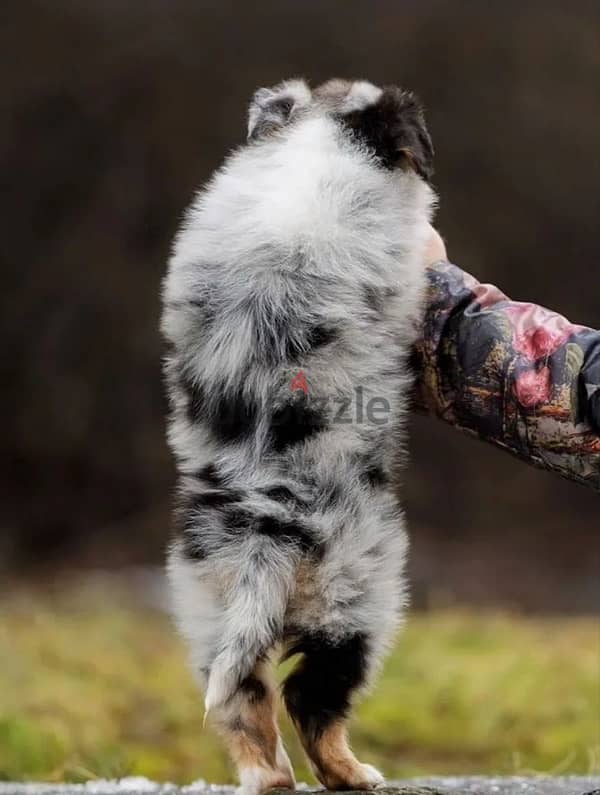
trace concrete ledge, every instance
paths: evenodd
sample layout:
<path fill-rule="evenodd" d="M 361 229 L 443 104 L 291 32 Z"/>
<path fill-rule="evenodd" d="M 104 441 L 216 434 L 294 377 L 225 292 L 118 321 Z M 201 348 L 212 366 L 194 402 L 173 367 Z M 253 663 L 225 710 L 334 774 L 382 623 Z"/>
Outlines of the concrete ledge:
<path fill-rule="evenodd" d="M 600 795 L 600 776 L 568 776 L 564 777 L 468 777 L 462 778 L 448 777 L 427 779 L 423 778 L 393 782 L 377 791 L 378 795 Z M 180 787 L 167 783 L 156 783 L 144 778 L 133 777 L 114 781 L 98 780 L 80 784 L 53 784 L 0 782 L 0 795 L 233 795 L 235 788 L 208 784 L 203 781 Z M 301 784 L 298 791 L 303 795 L 319 791 Z M 289 790 L 279 790 L 277 795 L 291 795 Z"/>

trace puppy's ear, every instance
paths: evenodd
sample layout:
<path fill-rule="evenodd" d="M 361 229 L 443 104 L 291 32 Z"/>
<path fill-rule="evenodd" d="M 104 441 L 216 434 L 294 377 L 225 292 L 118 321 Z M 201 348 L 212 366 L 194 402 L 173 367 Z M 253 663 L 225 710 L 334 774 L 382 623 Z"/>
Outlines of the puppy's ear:
<path fill-rule="evenodd" d="M 433 175 L 433 146 L 425 124 L 422 106 L 414 94 L 392 86 L 384 88 L 376 101 L 359 110 L 354 111 L 344 116 L 344 121 L 367 147 L 372 150 L 386 168 L 392 169 L 398 167 L 415 171 L 420 177 L 429 182 Z"/>
<path fill-rule="evenodd" d="M 263 137 L 285 126 L 300 109 L 308 105 L 311 99 L 311 93 L 307 84 L 302 80 L 291 80 L 282 83 L 272 88 L 262 88 L 256 91 L 250 104 L 248 114 L 248 139 L 253 140 Z"/>

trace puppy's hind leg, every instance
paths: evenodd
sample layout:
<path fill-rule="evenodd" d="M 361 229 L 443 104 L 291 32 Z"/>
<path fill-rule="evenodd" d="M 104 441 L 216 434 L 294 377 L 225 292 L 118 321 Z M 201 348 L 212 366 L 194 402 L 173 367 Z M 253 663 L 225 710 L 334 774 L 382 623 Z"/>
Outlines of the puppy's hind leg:
<path fill-rule="evenodd" d="M 347 742 L 346 725 L 353 693 L 366 683 L 373 658 L 368 639 L 364 634 L 357 634 L 335 641 L 322 634 L 305 635 L 291 648 L 289 654 L 303 653 L 304 658 L 284 683 L 284 697 L 287 709 L 297 729 L 316 776 L 327 789 L 336 790 L 371 789 L 384 783 L 384 779 L 376 769 L 357 760 Z"/>
<path fill-rule="evenodd" d="M 180 548 L 173 548 L 169 562 L 169 576 L 172 588 L 175 617 L 182 633 L 190 645 L 192 666 L 206 695 L 205 700 L 209 719 L 223 737 L 238 768 L 242 795 L 257 795 L 274 787 L 294 787 L 293 773 L 279 735 L 275 714 L 275 689 L 268 670 L 268 652 L 277 640 L 285 599 L 290 567 L 286 558 L 268 556 L 269 548 L 259 544 L 257 554 L 239 555 L 236 577 L 232 577 L 227 600 L 211 584 L 211 577 L 206 574 L 207 564 L 198 564 L 185 558 Z"/>
<path fill-rule="evenodd" d="M 276 707 L 275 690 L 267 662 L 261 661 L 255 667 L 251 674 L 243 680 L 231 698 L 211 711 L 209 720 L 214 721 L 219 732 L 222 736 L 237 767 L 241 786 L 239 792 L 243 795 L 257 795 L 273 788 L 295 788 L 295 781 L 290 762 L 282 743 L 276 720 Z"/>

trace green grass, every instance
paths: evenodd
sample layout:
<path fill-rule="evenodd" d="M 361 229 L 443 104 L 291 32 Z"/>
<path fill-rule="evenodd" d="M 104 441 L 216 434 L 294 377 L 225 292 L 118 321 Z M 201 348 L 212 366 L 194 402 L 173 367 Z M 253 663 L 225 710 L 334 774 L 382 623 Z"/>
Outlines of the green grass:
<path fill-rule="evenodd" d="M 201 777 L 216 782 L 232 781 L 232 772 L 222 747 L 210 730 L 202 728 L 202 702 L 185 665 L 185 654 L 167 619 L 108 589 L 91 599 L 76 591 L 54 598 L 46 594 L 3 596 L 0 606 L 0 779 L 78 780 L 136 774 L 183 783 Z M 498 614 L 454 611 L 412 615 L 372 694 L 362 702 L 352 729 L 353 745 L 363 760 L 379 765 L 388 776 L 464 772 L 600 772 L 600 656 L 598 623 L 591 619 L 537 620 Z M 300 779 L 312 781 L 288 721 L 282 718 L 284 734 Z"/>

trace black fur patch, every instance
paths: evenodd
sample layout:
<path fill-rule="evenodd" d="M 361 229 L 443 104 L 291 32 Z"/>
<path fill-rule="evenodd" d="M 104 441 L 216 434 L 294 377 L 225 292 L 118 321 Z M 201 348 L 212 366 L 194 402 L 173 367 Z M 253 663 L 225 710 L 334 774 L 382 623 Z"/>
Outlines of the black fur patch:
<path fill-rule="evenodd" d="M 300 508 L 306 508 L 306 502 L 293 493 L 289 488 L 283 485 L 278 485 L 263 489 L 260 490 L 263 495 L 279 503 L 291 503 Z"/>
<path fill-rule="evenodd" d="M 338 336 L 336 329 L 320 324 L 309 328 L 307 332 L 307 340 L 309 351 L 323 347 L 330 344 L 336 340 Z"/>
<path fill-rule="evenodd" d="M 370 486 L 375 487 L 380 487 L 388 484 L 389 478 L 381 466 L 377 464 L 371 464 L 363 471 L 363 477 Z"/>
<path fill-rule="evenodd" d="M 316 548 L 316 544 L 307 529 L 297 522 L 289 520 L 282 520 L 269 516 L 261 516 L 258 520 L 255 529 L 257 533 L 275 538 L 281 541 L 295 544 L 304 551 L 310 551 Z"/>
<path fill-rule="evenodd" d="M 201 384 L 185 375 L 180 378 L 180 384 L 188 399 L 187 412 L 190 423 L 203 422 L 208 424 L 213 432 L 221 441 L 228 442 L 234 441 L 249 435 L 254 429 L 258 412 L 258 408 L 255 402 L 240 391 L 233 391 L 219 390 L 216 386 L 209 397 Z"/>
<path fill-rule="evenodd" d="M 210 485 L 217 488 L 223 485 L 223 480 L 219 474 L 217 468 L 213 463 L 209 463 L 194 473 L 194 477 L 205 482 Z"/>
<path fill-rule="evenodd" d="M 390 477 L 379 460 L 379 456 L 373 453 L 358 454 L 356 458 L 357 474 L 359 479 L 362 483 L 375 488 L 390 484 Z"/>
<path fill-rule="evenodd" d="M 309 405 L 306 397 L 302 392 L 297 392 L 290 402 L 274 412 L 272 418 L 271 427 L 273 448 L 277 451 L 281 451 L 291 446 L 302 442 L 326 428 L 327 424 L 324 414 Z"/>
<path fill-rule="evenodd" d="M 280 502 L 297 500 L 292 491 L 287 486 L 279 485 L 260 490 L 262 494 L 274 500 Z"/>
<path fill-rule="evenodd" d="M 413 95 L 396 87 L 386 87 L 377 102 L 361 110 L 352 112 L 342 117 L 342 122 L 351 129 L 358 139 L 372 151 L 386 169 L 393 169 L 397 167 L 411 168 L 425 180 L 430 181 L 433 175 L 433 149 L 430 137 L 425 124 L 421 105 Z"/>
<path fill-rule="evenodd" d="M 226 531 L 233 535 L 238 535 L 246 533 L 250 530 L 254 517 L 250 512 L 241 508 L 232 508 L 231 510 L 227 510 L 224 521 Z"/>
<path fill-rule="evenodd" d="M 220 507 L 232 503 L 239 502 L 245 497 L 242 492 L 232 489 L 225 489 L 221 490 L 216 490 L 195 495 L 194 506 L 199 508 L 206 507 Z"/>
<path fill-rule="evenodd" d="M 211 427 L 217 437 L 226 442 L 235 441 L 251 434 L 255 426 L 259 408 L 253 400 L 243 395 L 241 391 L 233 393 L 223 393 L 215 403 L 215 408 L 210 417 Z"/>
<path fill-rule="evenodd" d="M 239 689 L 248 699 L 251 704 L 257 703 L 265 699 L 267 695 L 267 689 L 263 682 L 254 675 L 252 673 L 240 683 Z"/>
<path fill-rule="evenodd" d="M 304 636 L 291 646 L 285 657 L 302 652 L 304 658 L 284 683 L 283 689 L 286 706 L 292 718 L 308 739 L 314 741 L 334 720 L 345 717 L 349 710 L 353 692 L 365 682 L 367 666 L 368 646 L 366 637 L 362 634 L 357 634 L 335 644 L 326 635 L 315 633 Z"/>
<path fill-rule="evenodd" d="M 232 505 L 227 507 L 224 503 L 217 507 L 222 507 L 222 517 L 224 530 L 230 536 L 246 536 L 253 533 L 269 537 L 285 544 L 292 544 L 304 552 L 320 557 L 323 551 L 320 543 L 314 539 L 309 530 L 299 522 L 291 520 L 280 519 L 267 515 L 257 515 L 240 506 Z M 186 526 L 188 530 L 195 527 L 193 516 Z"/>

